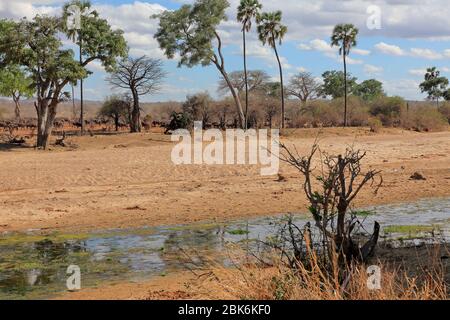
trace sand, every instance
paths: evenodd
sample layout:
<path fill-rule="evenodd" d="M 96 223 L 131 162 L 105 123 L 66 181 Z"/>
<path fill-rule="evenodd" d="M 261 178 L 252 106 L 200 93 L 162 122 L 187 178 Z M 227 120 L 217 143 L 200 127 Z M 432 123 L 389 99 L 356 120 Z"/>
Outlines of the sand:
<path fill-rule="evenodd" d="M 67 140 L 77 145 L 77 149 L 53 147 L 48 151 L 39 151 L 32 148 L 8 148 L 0 145 L 0 232 L 34 230 L 70 232 L 146 226 L 184 224 L 200 221 L 220 221 L 265 215 L 284 214 L 290 212 L 305 212 L 307 204 L 301 188 L 302 179 L 297 171 L 283 163 L 279 172 L 286 178 L 286 182 L 278 182 L 276 176 L 265 177 L 260 175 L 259 168 L 254 166 L 214 166 L 200 165 L 176 166 L 169 160 L 173 144 L 168 136 L 156 133 L 130 134 L 73 137 Z M 371 134 L 368 129 L 348 129 L 324 129 L 319 144 L 330 153 L 342 152 L 350 145 L 368 151 L 364 166 L 383 170 L 384 185 L 376 197 L 368 190 L 364 190 L 355 205 L 359 206 L 416 200 L 422 198 L 450 196 L 450 132 L 421 133 L 391 129 L 378 134 Z M 288 145 L 295 145 L 301 154 L 306 154 L 315 140 L 318 130 L 295 130 L 282 139 Z M 409 178 L 416 170 L 427 178 L 423 181 L 414 181 Z"/>

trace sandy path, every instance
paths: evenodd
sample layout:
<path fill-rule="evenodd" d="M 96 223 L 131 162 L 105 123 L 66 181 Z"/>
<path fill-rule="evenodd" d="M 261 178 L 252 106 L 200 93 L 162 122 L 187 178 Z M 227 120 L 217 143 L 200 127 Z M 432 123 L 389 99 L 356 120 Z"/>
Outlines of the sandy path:
<path fill-rule="evenodd" d="M 36 229 L 75 231 L 155 225 L 167 225 L 207 220 L 223 220 L 243 217 L 305 211 L 306 202 L 301 190 L 299 175 L 283 163 L 280 171 L 287 178 L 287 182 L 276 182 L 276 177 L 261 177 L 257 167 L 247 166 L 174 166 L 170 160 L 172 143 L 153 141 L 164 137 L 143 134 L 112 137 L 105 136 L 72 138 L 81 147 L 74 151 L 53 150 L 46 152 L 23 149 L 0 151 L 0 231 Z M 325 131 L 325 136 L 321 140 L 321 147 L 332 153 L 342 152 L 348 144 L 368 151 L 366 165 L 383 170 L 384 186 L 377 197 L 367 192 L 362 193 L 357 205 L 407 201 L 422 198 L 450 195 L 450 132 L 424 134 L 391 130 L 387 133 L 372 135 L 349 129 L 345 134 Z M 299 132 L 285 139 L 288 144 L 294 143 L 301 153 L 306 153 L 314 140 L 311 131 Z M 427 181 L 413 181 L 409 178 L 417 170 L 427 177 Z"/>

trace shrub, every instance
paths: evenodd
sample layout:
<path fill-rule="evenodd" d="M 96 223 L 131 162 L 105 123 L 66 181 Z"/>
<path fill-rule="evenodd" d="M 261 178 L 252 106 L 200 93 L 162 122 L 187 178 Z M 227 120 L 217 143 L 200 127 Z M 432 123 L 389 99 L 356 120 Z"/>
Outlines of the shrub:
<path fill-rule="evenodd" d="M 362 126 L 367 125 L 369 115 L 368 108 L 360 97 L 350 96 L 348 99 L 348 105 L 347 114 L 348 124 L 351 126 Z M 331 108 L 337 112 L 338 118 L 338 122 L 336 125 L 343 125 L 344 107 L 344 98 L 339 98 L 331 101 Z"/>
<path fill-rule="evenodd" d="M 370 104 L 370 114 L 375 117 L 379 118 L 383 125 L 388 126 L 396 126 L 400 125 L 402 116 L 406 111 L 406 103 L 403 98 L 399 97 L 380 97 Z"/>
<path fill-rule="evenodd" d="M 379 118 L 375 117 L 371 117 L 370 119 L 369 117 L 368 123 L 371 132 L 378 133 L 381 129 L 383 126 L 382 122 Z"/>
<path fill-rule="evenodd" d="M 438 110 L 448 121 L 450 125 L 450 103 L 448 102 L 446 102 L 446 103 L 438 108 Z"/>
<path fill-rule="evenodd" d="M 410 109 L 402 119 L 402 124 L 404 128 L 412 130 L 421 131 L 437 131 L 442 130 L 448 127 L 448 120 L 434 107 L 429 105 L 423 104 Z"/>

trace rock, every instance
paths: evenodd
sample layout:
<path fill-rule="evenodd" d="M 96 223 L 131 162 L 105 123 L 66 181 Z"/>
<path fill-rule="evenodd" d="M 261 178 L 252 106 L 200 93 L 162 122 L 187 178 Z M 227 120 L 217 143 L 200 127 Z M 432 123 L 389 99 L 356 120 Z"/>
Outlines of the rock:
<path fill-rule="evenodd" d="M 416 172 L 409 178 L 412 180 L 426 180 L 426 179 L 421 173 L 417 172 Z"/>

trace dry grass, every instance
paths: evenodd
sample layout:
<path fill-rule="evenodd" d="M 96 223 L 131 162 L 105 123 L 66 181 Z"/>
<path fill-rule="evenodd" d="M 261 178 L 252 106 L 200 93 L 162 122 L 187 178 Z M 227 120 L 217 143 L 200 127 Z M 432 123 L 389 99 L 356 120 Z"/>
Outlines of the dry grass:
<path fill-rule="evenodd" d="M 287 268 L 281 261 L 275 262 L 274 266 L 266 267 L 253 263 L 234 269 L 228 269 L 221 267 L 216 267 L 213 272 L 216 286 L 214 290 L 216 297 L 220 291 L 219 297 L 227 299 L 260 300 L 444 300 L 449 298 L 444 265 L 436 258 L 436 254 L 430 254 L 427 263 L 428 267 L 413 275 L 402 265 L 378 261 L 374 264 L 379 266 L 381 271 L 381 290 L 371 290 L 368 285 L 370 275 L 367 271 L 367 266 L 362 265 L 354 266 L 351 270 L 347 270 L 348 282 L 344 289 L 338 278 L 338 270 L 333 270 L 329 272 L 324 271 L 315 255 L 310 256 L 309 266 L 300 263 L 298 269 Z M 208 281 L 207 287 L 212 288 L 211 281 Z"/>

